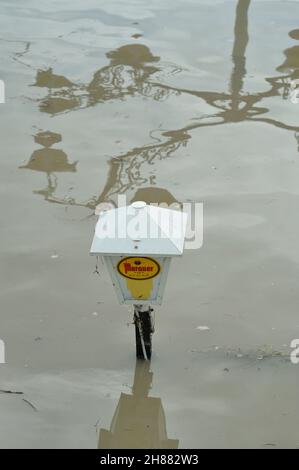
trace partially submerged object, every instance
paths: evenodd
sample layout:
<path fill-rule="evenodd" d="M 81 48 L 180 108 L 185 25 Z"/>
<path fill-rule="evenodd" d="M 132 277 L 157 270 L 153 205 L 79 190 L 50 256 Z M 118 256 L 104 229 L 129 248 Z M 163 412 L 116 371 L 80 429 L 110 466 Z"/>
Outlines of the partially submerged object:
<path fill-rule="evenodd" d="M 173 210 L 153 205 L 149 205 L 142 201 L 136 201 L 129 206 L 125 206 L 105 211 L 100 214 L 96 227 L 90 253 L 93 255 L 102 256 L 107 267 L 120 304 L 134 305 L 134 320 L 136 328 L 136 340 L 137 356 L 149 359 L 151 355 L 151 336 L 153 332 L 152 311 L 151 305 L 162 303 L 171 257 L 183 255 L 185 235 L 187 224 L 187 214 L 179 210 Z"/>

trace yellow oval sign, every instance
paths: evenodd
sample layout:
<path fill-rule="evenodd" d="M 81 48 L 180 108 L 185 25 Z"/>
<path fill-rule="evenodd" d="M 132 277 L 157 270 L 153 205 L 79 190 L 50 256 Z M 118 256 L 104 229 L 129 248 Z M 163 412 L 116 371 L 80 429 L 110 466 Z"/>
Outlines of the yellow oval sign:
<path fill-rule="evenodd" d="M 118 272 L 123 276 L 129 279 L 138 280 L 144 280 L 153 278 L 158 275 L 161 269 L 159 263 L 155 260 L 151 258 L 145 257 L 128 257 L 124 258 L 118 262 L 117 267 Z"/>

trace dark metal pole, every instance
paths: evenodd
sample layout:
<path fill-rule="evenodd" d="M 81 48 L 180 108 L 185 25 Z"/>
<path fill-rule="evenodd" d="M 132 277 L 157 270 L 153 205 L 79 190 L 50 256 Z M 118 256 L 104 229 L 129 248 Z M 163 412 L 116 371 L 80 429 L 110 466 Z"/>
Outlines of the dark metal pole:
<path fill-rule="evenodd" d="M 153 319 L 152 314 L 153 310 L 150 306 L 146 305 L 140 305 L 136 304 L 138 305 L 134 305 L 134 321 L 135 327 L 136 349 L 136 354 L 137 358 L 141 359 L 150 360 L 152 352 L 152 335 L 154 331 Z"/>

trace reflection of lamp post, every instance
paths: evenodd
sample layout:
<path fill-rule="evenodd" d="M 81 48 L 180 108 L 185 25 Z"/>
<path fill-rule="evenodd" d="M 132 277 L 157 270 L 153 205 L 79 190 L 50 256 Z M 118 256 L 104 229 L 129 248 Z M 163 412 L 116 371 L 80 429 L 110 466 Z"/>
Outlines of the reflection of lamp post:
<path fill-rule="evenodd" d="M 36 81 L 33 86 L 44 88 L 48 88 L 48 96 L 40 102 L 40 111 L 52 114 L 62 113 L 78 107 L 80 104 L 80 99 L 73 93 L 78 87 L 65 77 L 61 75 L 53 74 L 52 68 L 45 70 L 37 70 Z"/>
<path fill-rule="evenodd" d="M 288 77 L 275 77 L 266 79 L 271 85 L 271 89 L 264 92 L 250 93 L 242 93 L 243 89 L 243 83 L 246 72 L 246 48 L 249 40 L 248 29 L 248 12 L 251 0 L 238 0 L 236 10 L 236 15 L 234 31 L 234 44 L 232 54 L 233 68 L 230 80 L 230 92 L 200 91 L 176 88 L 158 83 L 155 86 L 164 88 L 169 91 L 173 90 L 199 98 L 203 99 L 206 103 L 217 110 L 215 114 L 205 116 L 209 119 L 213 118 L 213 122 L 205 122 L 201 119 L 199 123 L 191 124 L 175 132 L 186 132 L 197 129 L 201 127 L 208 127 L 222 125 L 227 123 L 240 122 L 263 122 L 285 130 L 299 131 L 299 126 L 287 125 L 280 121 L 262 116 L 270 110 L 264 107 L 258 107 L 257 104 L 266 98 L 270 98 L 279 94 L 279 90 L 283 85 L 278 81 Z M 297 62 L 293 63 L 293 68 L 297 68 Z"/>
<path fill-rule="evenodd" d="M 123 448 L 130 449 L 138 448 L 149 449 L 177 449 L 180 441 L 173 439 L 168 439 L 167 435 L 165 415 L 162 404 L 161 399 L 148 396 L 150 389 L 153 375 L 150 371 L 150 363 L 146 361 L 137 361 L 135 371 L 134 382 L 131 395 L 122 393 L 113 417 L 109 431 L 104 429 L 100 430 L 98 447 L 101 449 L 108 449 Z"/>
<path fill-rule="evenodd" d="M 44 190 L 35 191 L 35 193 L 44 195 L 47 201 L 51 196 L 55 202 L 59 202 L 52 196 L 57 187 L 57 179 L 54 173 L 63 172 L 75 172 L 76 168 L 77 162 L 69 163 L 67 155 L 62 150 L 50 148 L 56 143 L 61 142 L 61 136 L 62 135 L 47 131 L 49 132 L 40 132 L 34 136 L 35 142 L 43 146 L 44 148 L 34 151 L 31 156 L 29 161 L 26 165 L 18 167 L 22 169 L 29 169 L 35 171 L 47 173 L 48 185 Z"/>

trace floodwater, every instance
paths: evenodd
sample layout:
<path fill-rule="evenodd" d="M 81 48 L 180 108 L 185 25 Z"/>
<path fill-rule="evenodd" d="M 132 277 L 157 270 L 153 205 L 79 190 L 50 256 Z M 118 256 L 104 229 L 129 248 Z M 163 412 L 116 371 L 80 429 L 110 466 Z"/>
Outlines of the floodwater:
<path fill-rule="evenodd" d="M 0 365 L 0 389 L 24 394 L 0 393 L 0 448 L 68 448 L 127 447 L 220 448 L 241 447 L 278 448 L 299 447 L 299 366 L 290 362 L 290 342 L 299 336 L 299 217 L 299 109 L 295 80 L 299 78 L 299 2 L 278 0 L 152 0 L 90 0 L 36 1 L 0 0 L 0 77 L 6 84 L 6 104 L 0 104 L 1 134 L 1 283 L 0 338 L 5 342 L 6 364 Z M 110 282 L 101 268 L 99 277 L 89 251 L 96 219 L 94 209 L 101 202 L 114 201 L 118 193 L 127 194 L 128 200 L 204 202 L 204 245 L 199 251 L 188 250 L 182 259 L 173 262 L 163 303 L 155 315 L 154 353 L 151 364 L 135 364 L 134 335 L 130 310 L 118 304 Z"/>

